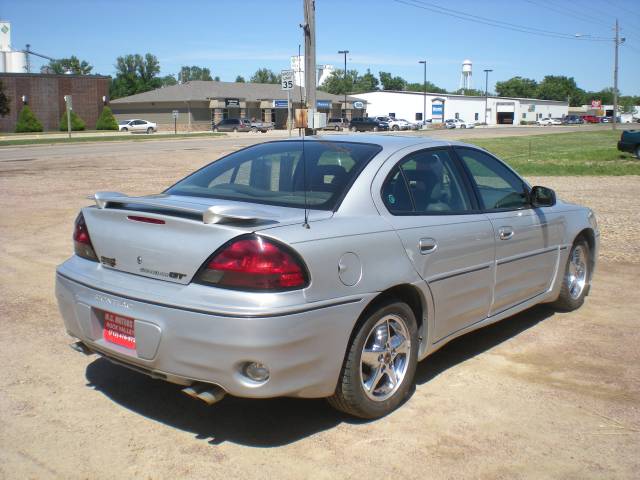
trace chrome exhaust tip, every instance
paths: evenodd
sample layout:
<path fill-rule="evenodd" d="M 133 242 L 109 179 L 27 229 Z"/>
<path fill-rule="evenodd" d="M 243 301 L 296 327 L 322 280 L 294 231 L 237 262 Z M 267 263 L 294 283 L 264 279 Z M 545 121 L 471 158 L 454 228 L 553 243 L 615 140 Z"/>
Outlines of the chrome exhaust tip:
<path fill-rule="evenodd" d="M 226 391 L 217 385 L 197 383 L 182 389 L 182 392 L 192 397 L 203 401 L 208 405 L 212 405 L 223 399 L 226 395 Z"/>
<path fill-rule="evenodd" d="M 92 350 L 82 342 L 81 341 L 77 341 L 77 342 L 70 344 L 70 348 L 85 355 L 91 355 L 96 353 Z"/>

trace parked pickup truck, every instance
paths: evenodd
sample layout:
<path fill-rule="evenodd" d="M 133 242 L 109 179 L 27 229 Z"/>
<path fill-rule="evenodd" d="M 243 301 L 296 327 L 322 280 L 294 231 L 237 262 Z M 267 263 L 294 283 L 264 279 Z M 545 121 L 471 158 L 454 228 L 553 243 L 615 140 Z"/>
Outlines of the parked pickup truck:
<path fill-rule="evenodd" d="M 632 153 L 638 158 L 640 158 L 640 130 L 626 130 L 622 132 L 621 138 L 617 145 L 618 150 L 626 152 Z"/>
<path fill-rule="evenodd" d="M 248 119 L 225 119 L 217 123 L 212 125 L 212 130 L 215 132 L 260 132 L 264 133 L 274 128 L 274 124 L 270 122 L 264 122 L 252 121 Z"/>

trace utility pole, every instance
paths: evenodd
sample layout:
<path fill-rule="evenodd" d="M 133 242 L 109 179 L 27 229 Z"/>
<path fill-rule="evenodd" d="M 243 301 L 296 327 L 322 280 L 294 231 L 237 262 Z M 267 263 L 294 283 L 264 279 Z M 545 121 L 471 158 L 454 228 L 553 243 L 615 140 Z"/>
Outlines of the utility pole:
<path fill-rule="evenodd" d="M 341 50 L 337 52 L 339 53 L 337 54 L 343 54 L 344 56 L 344 86 L 345 90 L 344 95 L 344 117 L 346 120 L 347 114 L 347 55 L 349 52 L 349 50 Z"/>
<path fill-rule="evenodd" d="M 426 84 L 426 67 L 427 61 L 425 60 L 421 60 L 420 59 L 419 64 L 423 64 L 424 68 L 423 81 L 423 110 L 422 123 L 423 127 L 424 127 L 426 119 L 426 95 L 427 91 Z"/>
<path fill-rule="evenodd" d="M 485 74 L 485 104 L 484 121 L 486 127 L 488 124 L 487 120 L 488 100 L 488 74 L 494 70 L 491 69 L 486 69 L 484 70 Z"/>
<path fill-rule="evenodd" d="M 617 123 L 618 101 L 618 53 L 620 41 L 619 36 L 619 28 L 618 19 L 616 19 L 615 26 L 615 35 L 614 42 L 615 46 L 614 61 L 614 93 L 612 124 L 612 129 L 615 130 Z"/>
<path fill-rule="evenodd" d="M 315 32 L 315 0 L 304 0 L 304 19 L 305 23 L 303 26 L 305 42 L 305 79 L 306 101 L 308 112 L 308 125 L 314 125 L 315 112 L 317 107 L 316 92 L 316 55 Z M 311 130 L 311 134 L 315 133 L 315 128 L 312 126 L 306 130 Z"/>

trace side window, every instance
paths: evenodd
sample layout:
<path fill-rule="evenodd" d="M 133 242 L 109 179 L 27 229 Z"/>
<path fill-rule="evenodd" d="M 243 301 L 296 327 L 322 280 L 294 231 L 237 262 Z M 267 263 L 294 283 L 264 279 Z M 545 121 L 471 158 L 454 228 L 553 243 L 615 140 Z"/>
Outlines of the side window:
<path fill-rule="evenodd" d="M 516 209 L 527 208 L 529 204 L 526 184 L 515 174 L 495 158 L 481 151 L 465 148 L 456 148 L 456 151 L 469 170 L 474 180 L 485 208 L 489 210 L 504 209 Z"/>
<path fill-rule="evenodd" d="M 462 177 L 448 151 L 443 149 L 430 149 L 415 152 L 402 159 L 388 177 L 382 189 L 383 201 L 391 213 L 399 215 L 408 214 L 463 213 L 473 209 L 467 190 L 462 182 Z"/>

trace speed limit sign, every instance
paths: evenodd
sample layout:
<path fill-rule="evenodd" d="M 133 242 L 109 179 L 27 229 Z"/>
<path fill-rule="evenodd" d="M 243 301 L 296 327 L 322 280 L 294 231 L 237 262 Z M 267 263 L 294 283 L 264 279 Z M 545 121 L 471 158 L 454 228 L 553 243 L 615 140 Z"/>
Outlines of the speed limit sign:
<path fill-rule="evenodd" d="M 291 70 L 285 70 L 281 71 L 281 89 L 284 90 L 292 90 L 294 86 L 294 72 Z"/>

